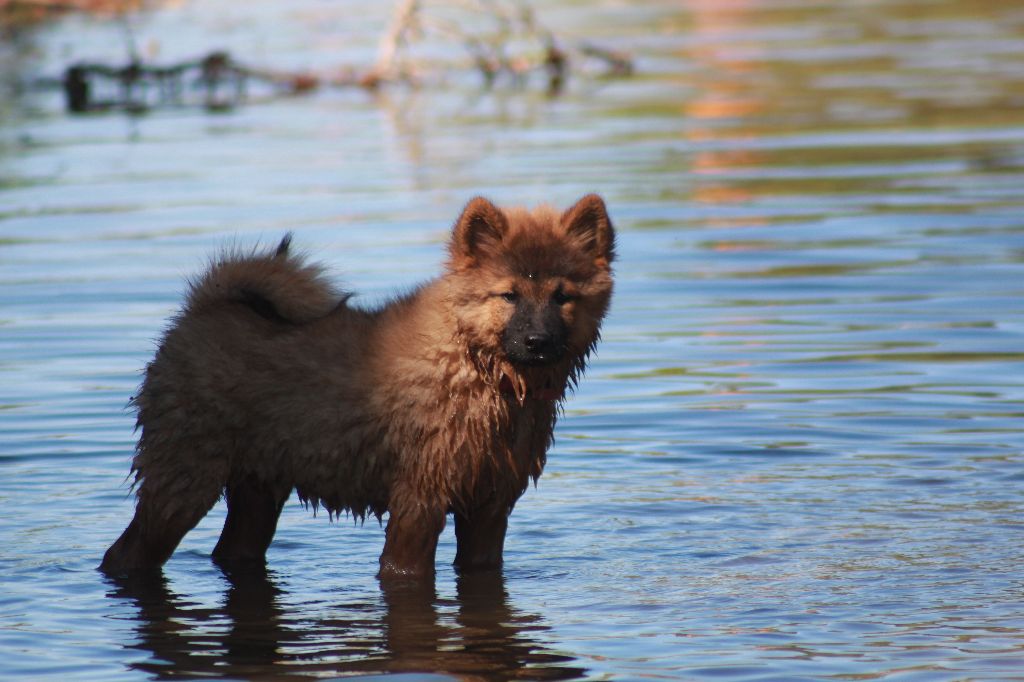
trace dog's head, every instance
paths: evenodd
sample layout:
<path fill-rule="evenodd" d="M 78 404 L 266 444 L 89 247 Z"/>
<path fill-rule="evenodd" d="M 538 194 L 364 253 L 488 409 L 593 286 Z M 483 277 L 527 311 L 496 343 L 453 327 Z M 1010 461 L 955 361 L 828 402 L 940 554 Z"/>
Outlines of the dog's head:
<path fill-rule="evenodd" d="M 600 323 L 607 311 L 612 291 L 611 263 L 614 257 L 614 230 L 601 197 L 591 194 L 580 199 L 573 207 L 561 213 L 545 205 L 530 211 L 519 208 L 503 210 L 482 197 L 469 202 L 455 225 L 449 248 L 449 279 L 452 283 L 453 303 L 460 330 L 475 350 L 483 351 L 519 368 L 554 366 L 567 361 L 571 368 L 580 365 L 598 338 Z"/>

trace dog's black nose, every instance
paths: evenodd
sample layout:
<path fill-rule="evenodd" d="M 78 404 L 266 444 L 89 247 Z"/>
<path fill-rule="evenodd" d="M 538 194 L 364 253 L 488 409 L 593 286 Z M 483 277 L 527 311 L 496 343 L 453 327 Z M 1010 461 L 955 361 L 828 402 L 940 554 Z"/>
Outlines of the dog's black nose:
<path fill-rule="evenodd" d="M 524 343 L 528 351 L 536 353 L 546 350 L 550 346 L 551 338 L 550 334 L 536 333 L 529 333 L 524 338 Z"/>

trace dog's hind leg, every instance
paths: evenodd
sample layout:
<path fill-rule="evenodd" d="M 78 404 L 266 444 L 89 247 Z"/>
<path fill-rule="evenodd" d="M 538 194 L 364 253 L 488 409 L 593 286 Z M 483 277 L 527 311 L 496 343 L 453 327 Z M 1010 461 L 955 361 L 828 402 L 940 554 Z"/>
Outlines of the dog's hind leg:
<path fill-rule="evenodd" d="M 180 490 L 166 490 L 144 480 L 138 492 L 138 500 L 134 518 L 119 538 L 106 552 L 99 569 L 109 574 L 126 573 L 157 569 L 165 563 L 183 538 L 210 510 L 220 496 L 220 488 L 214 485 L 191 486 L 184 496 Z"/>
<path fill-rule="evenodd" d="M 213 552 L 213 558 L 220 566 L 234 566 L 246 564 L 262 564 L 265 560 L 265 554 L 273 538 L 281 510 L 291 491 L 290 487 L 265 481 L 251 474 L 233 479 L 227 484 L 226 495 L 228 511 L 224 526 L 218 542 Z"/>

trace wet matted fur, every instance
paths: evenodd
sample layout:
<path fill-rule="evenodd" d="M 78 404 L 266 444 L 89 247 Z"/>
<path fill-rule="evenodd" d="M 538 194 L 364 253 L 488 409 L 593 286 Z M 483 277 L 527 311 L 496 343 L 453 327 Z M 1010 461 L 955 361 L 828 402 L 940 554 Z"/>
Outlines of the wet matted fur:
<path fill-rule="evenodd" d="M 550 207 L 501 209 L 481 197 L 469 202 L 454 227 L 444 274 L 407 295 L 372 311 L 355 308 L 326 278 L 322 269 L 291 253 L 288 236 L 275 251 L 225 254 L 191 284 L 185 305 L 166 331 L 134 402 L 140 435 L 133 463 L 137 500 L 135 518 L 106 554 L 100 568 L 112 574 L 161 567 L 188 531 L 225 495 L 229 512 L 213 557 L 222 564 L 263 562 L 283 504 L 294 488 L 302 501 L 335 514 L 388 516 L 380 576 L 433 575 L 436 544 L 449 513 L 454 515 L 457 544 L 456 566 L 462 570 L 500 566 L 508 515 L 530 482 L 542 473 L 561 399 L 582 373 L 611 299 L 614 232 L 602 198 L 589 194 L 562 214 Z"/>

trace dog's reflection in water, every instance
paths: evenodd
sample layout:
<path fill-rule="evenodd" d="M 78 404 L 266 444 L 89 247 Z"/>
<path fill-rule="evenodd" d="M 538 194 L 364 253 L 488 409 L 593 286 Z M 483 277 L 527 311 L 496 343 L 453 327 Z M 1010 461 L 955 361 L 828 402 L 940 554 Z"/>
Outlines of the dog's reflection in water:
<path fill-rule="evenodd" d="M 173 593 L 163 572 L 109 579 L 111 597 L 129 599 L 137 608 L 137 641 L 128 646 L 149 655 L 128 665 L 159 679 L 198 677 L 289 680 L 336 674 L 340 676 L 397 673 L 438 673 L 460 678 L 558 680 L 581 678 L 587 671 L 573 664 L 575 659 L 555 653 L 543 641 L 544 626 L 537 618 L 511 608 L 501 571 L 490 571 L 457 576 L 457 598 L 441 601 L 432 582 L 381 583 L 383 602 L 339 603 L 329 618 L 304 616 L 301 606 L 291 606 L 273 574 L 260 567 L 241 571 L 223 571 L 229 586 L 222 606 L 213 608 L 191 605 L 187 597 Z"/>

